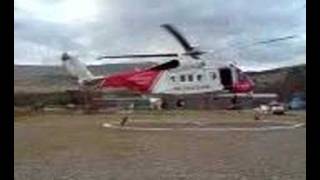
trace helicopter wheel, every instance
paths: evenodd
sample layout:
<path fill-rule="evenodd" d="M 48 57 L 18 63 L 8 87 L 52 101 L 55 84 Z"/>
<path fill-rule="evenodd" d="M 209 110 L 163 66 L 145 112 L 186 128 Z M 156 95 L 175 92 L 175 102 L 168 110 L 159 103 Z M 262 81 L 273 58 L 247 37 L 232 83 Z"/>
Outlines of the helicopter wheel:
<path fill-rule="evenodd" d="M 176 107 L 181 108 L 185 107 L 185 100 L 183 99 L 178 99 L 176 103 Z"/>

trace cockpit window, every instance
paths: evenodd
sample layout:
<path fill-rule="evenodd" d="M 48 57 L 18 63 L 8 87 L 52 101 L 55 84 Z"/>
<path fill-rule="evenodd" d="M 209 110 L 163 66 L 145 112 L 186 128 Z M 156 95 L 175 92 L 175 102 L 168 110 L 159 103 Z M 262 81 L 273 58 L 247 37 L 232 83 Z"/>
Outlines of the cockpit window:
<path fill-rule="evenodd" d="M 239 70 L 237 70 L 238 78 L 239 81 L 247 81 L 248 79 L 246 75 L 242 72 Z"/>
<path fill-rule="evenodd" d="M 175 82 L 175 76 L 171 76 L 170 78 L 172 82 Z"/>
<path fill-rule="evenodd" d="M 201 81 L 202 80 L 202 76 L 203 75 L 199 74 L 195 77 L 197 77 L 197 81 Z"/>

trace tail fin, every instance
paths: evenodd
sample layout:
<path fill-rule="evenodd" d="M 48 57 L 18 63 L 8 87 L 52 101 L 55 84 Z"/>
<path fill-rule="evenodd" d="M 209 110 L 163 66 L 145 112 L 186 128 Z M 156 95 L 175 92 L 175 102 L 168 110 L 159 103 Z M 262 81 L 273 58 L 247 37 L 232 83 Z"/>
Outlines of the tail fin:
<path fill-rule="evenodd" d="M 79 83 L 81 83 L 84 81 L 90 80 L 94 78 L 94 77 L 91 73 L 87 68 L 85 64 L 80 61 L 75 57 L 68 55 L 70 54 L 64 53 L 63 52 L 61 59 L 63 63 L 63 65 L 69 73 L 73 76 L 78 78 Z"/>

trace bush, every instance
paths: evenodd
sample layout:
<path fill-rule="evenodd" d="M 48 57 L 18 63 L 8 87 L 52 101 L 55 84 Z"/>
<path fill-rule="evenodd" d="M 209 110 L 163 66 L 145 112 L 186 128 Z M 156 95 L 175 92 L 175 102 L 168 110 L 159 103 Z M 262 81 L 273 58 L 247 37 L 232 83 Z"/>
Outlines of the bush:
<path fill-rule="evenodd" d="M 66 105 L 70 103 L 71 102 L 71 98 L 70 97 L 67 93 L 61 92 L 62 93 L 59 92 L 55 93 L 15 93 L 14 98 L 14 106 L 28 106 L 39 107 L 43 107 L 47 105 Z"/>

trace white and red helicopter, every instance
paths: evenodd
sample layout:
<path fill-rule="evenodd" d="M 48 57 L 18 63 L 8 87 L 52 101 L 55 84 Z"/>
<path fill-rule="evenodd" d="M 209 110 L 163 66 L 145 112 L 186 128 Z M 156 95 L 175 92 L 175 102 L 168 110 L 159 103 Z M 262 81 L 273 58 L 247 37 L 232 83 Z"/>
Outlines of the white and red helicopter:
<path fill-rule="evenodd" d="M 64 52 L 61 59 L 68 72 L 77 77 L 80 85 L 95 87 L 96 89 L 115 88 L 126 89 L 137 92 L 144 95 L 159 96 L 166 94 L 173 95 L 204 94 L 202 93 L 217 93 L 224 97 L 232 97 L 236 96 L 240 97 L 247 96 L 254 97 L 253 92 L 255 85 L 251 78 L 233 64 L 222 64 L 212 63 L 211 59 L 201 58 L 206 52 L 192 46 L 173 25 L 165 24 L 161 26 L 170 33 L 182 46 L 185 51 L 184 53 L 141 54 L 137 54 L 114 56 L 102 56 L 97 59 L 132 58 L 151 58 L 164 57 L 169 58 L 167 62 L 144 69 L 121 72 L 105 76 L 95 76 L 87 69 L 85 65 L 76 58 Z M 260 42 L 265 43 L 293 38 L 293 35 L 287 37 Z M 272 97 L 277 96 L 274 94 L 255 94 L 259 97 Z"/>

